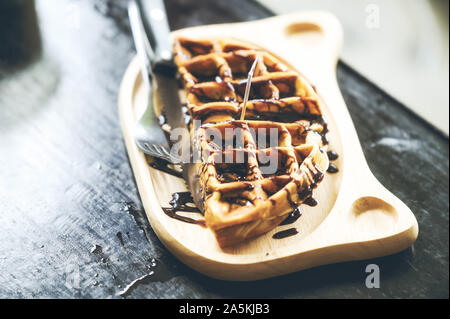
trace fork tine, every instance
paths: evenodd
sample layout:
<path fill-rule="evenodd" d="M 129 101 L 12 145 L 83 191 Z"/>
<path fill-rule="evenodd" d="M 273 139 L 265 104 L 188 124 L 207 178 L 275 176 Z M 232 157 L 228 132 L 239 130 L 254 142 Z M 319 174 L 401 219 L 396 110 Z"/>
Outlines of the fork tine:
<path fill-rule="evenodd" d="M 162 153 L 168 156 L 170 156 L 170 153 L 165 147 L 159 146 L 159 148 L 161 152 Z"/>
<path fill-rule="evenodd" d="M 156 153 L 162 156 L 163 154 L 160 149 L 160 147 L 156 144 L 151 144 L 152 147 Z"/>
<path fill-rule="evenodd" d="M 176 157 L 172 156 L 168 150 L 163 146 L 157 144 L 145 142 L 145 153 L 151 156 L 163 159 L 173 164 L 175 164 L 179 163 L 179 161 Z"/>
<path fill-rule="evenodd" d="M 150 155 L 151 156 L 160 158 L 161 156 L 160 154 L 156 153 L 153 149 L 149 149 L 147 148 L 146 154 Z"/>
<path fill-rule="evenodd" d="M 139 141 L 141 140 L 136 140 L 137 144 L 142 151 L 147 154 L 153 156 L 158 157 L 161 155 L 157 153 L 151 143 L 145 142 Z"/>
<path fill-rule="evenodd" d="M 165 154 L 161 151 L 161 147 L 157 144 L 151 144 L 151 146 L 157 156 L 164 157 L 165 157 Z"/>
<path fill-rule="evenodd" d="M 178 158 L 171 154 L 168 149 L 160 145 L 158 145 L 158 148 L 162 155 L 167 157 L 168 159 L 169 157 L 169 161 L 173 163 L 177 163 L 180 162 L 179 158 Z"/>
<path fill-rule="evenodd" d="M 170 154 L 166 148 L 160 145 L 155 145 L 155 147 L 159 153 L 160 153 L 165 156 L 170 156 Z"/>
<path fill-rule="evenodd" d="M 161 150 L 163 154 L 171 158 L 171 161 L 174 163 L 179 163 L 181 161 L 179 157 L 178 156 L 174 156 L 171 152 L 164 147 L 161 146 Z"/>
<path fill-rule="evenodd" d="M 159 144 L 153 143 L 152 143 L 138 139 L 136 139 L 136 143 L 137 145 L 144 153 L 153 157 L 162 159 L 172 164 L 176 165 L 181 163 L 181 159 L 177 156 L 172 155 L 168 149 L 164 146 Z"/>

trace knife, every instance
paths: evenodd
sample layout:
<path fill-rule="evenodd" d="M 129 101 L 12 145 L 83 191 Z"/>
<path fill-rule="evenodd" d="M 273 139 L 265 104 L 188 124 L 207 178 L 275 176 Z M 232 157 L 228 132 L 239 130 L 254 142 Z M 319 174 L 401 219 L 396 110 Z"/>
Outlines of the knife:
<path fill-rule="evenodd" d="M 185 123 L 185 118 L 181 108 L 181 102 L 179 96 L 179 86 L 175 76 L 177 71 L 173 58 L 173 46 L 166 11 L 162 0 L 136 0 L 142 16 L 143 25 L 149 41 L 154 49 L 153 54 L 150 58 L 150 70 L 154 87 L 153 90 L 155 101 L 155 106 L 160 108 L 155 112 L 164 114 L 167 122 L 171 128 L 171 138 L 168 142 L 171 147 L 171 153 L 175 157 L 181 155 L 177 152 L 180 148 L 183 152 L 181 156 L 183 176 L 198 208 L 202 210 L 203 206 L 203 202 L 200 191 L 199 179 L 196 174 L 197 164 L 192 162 L 190 136 Z"/>
<path fill-rule="evenodd" d="M 173 131 L 175 128 L 186 129 L 184 118 L 181 108 L 181 102 L 179 96 L 179 87 L 178 82 L 175 76 L 177 69 L 173 60 L 173 45 L 171 40 L 170 31 L 164 4 L 162 0 L 135 0 L 142 20 L 147 43 L 150 43 L 149 47 L 153 48 L 149 57 L 149 71 L 151 79 L 153 94 L 155 102 L 155 110 L 156 114 L 162 114 L 166 117 L 167 125 L 168 123 Z M 177 141 L 168 141 L 170 146 Z"/>

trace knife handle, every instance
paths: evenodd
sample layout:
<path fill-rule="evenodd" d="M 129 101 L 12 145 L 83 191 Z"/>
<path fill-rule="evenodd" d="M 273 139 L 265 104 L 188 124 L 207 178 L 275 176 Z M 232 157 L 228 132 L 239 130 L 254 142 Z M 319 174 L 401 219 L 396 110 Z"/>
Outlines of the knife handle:
<path fill-rule="evenodd" d="M 168 21 L 166 12 L 163 0 L 139 0 L 138 2 L 142 15 L 145 29 L 148 36 L 153 40 L 154 48 L 154 56 L 151 60 L 152 71 L 157 73 L 161 72 L 165 73 L 169 72 L 174 73 L 175 69 L 173 63 L 173 50 Z"/>

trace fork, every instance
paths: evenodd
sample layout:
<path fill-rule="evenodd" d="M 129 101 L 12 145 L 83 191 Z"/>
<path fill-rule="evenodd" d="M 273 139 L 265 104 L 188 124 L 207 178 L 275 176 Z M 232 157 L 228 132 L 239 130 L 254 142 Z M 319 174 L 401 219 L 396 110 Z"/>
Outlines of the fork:
<path fill-rule="evenodd" d="M 181 161 L 169 152 L 166 138 L 159 124 L 154 111 L 154 103 L 152 91 L 152 78 L 149 73 L 150 67 L 150 59 L 154 58 L 154 53 L 146 35 L 139 7 L 135 0 L 129 2 L 128 11 L 132 33 L 141 66 L 141 74 L 146 95 L 147 106 L 144 112 L 140 119 L 136 122 L 134 136 L 136 144 L 144 153 L 157 158 L 163 159 L 172 164 L 176 164 Z"/>

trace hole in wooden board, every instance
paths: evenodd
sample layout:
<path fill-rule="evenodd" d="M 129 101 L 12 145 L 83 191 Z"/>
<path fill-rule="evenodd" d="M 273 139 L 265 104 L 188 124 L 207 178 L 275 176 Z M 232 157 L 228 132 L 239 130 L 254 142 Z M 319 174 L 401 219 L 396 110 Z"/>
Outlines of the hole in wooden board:
<path fill-rule="evenodd" d="M 314 23 L 308 22 L 300 22 L 298 23 L 293 23 L 287 26 L 285 30 L 287 36 L 293 38 L 297 39 L 306 45 L 318 45 L 323 40 L 324 36 L 322 28 L 318 25 Z"/>
<path fill-rule="evenodd" d="M 383 237 L 388 235 L 394 233 L 398 218 L 397 210 L 390 204 L 379 198 L 370 196 L 366 196 L 358 199 L 353 202 L 350 213 L 351 219 L 353 222 L 353 231 L 358 234 L 358 238 L 366 238 Z"/>

